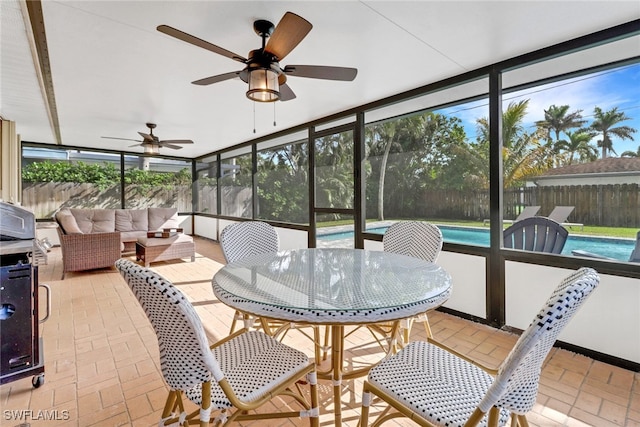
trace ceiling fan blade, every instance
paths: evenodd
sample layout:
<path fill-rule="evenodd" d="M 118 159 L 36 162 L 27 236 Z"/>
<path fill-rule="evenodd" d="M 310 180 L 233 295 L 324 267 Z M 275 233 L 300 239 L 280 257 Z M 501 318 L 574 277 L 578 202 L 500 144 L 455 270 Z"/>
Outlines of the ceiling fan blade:
<path fill-rule="evenodd" d="M 247 59 L 242 56 L 208 42 L 199 38 L 167 25 L 158 25 L 157 30 L 163 33 L 178 39 L 218 54 L 243 63 L 247 63 Z"/>
<path fill-rule="evenodd" d="M 143 133 L 144 132 L 138 132 L 139 135 L 143 137 L 144 141 L 153 141 L 154 139 L 154 137 L 152 135 Z"/>
<path fill-rule="evenodd" d="M 280 61 L 296 47 L 306 36 L 312 28 L 312 24 L 303 18 L 291 12 L 286 12 L 277 25 L 274 31 L 268 40 L 264 50 L 274 55 Z"/>
<path fill-rule="evenodd" d="M 160 147 L 164 147 L 174 149 L 182 149 L 183 147 L 179 145 L 174 145 L 169 143 L 169 144 L 162 142 L 161 142 L 157 145 Z"/>
<path fill-rule="evenodd" d="M 208 85 L 219 82 L 238 77 L 241 71 L 235 71 L 218 75 L 205 78 L 198 80 L 192 82 L 192 84 L 199 85 Z"/>
<path fill-rule="evenodd" d="M 280 93 L 280 101 L 288 101 L 296 98 L 295 94 L 287 84 L 286 83 L 281 85 L 280 85 L 279 89 Z"/>
<path fill-rule="evenodd" d="M 135 144 L 128 146 L 130 147 L 143 146 L 144 144 L 145 143 L 141 143 L 139 144 Z"/>
<path fill-rule="evenodd" d="M 127 138 L 111 137 L 105 137 L 103 136 L 100 138 L 107 139 L 122 140 L 127 141 L 144 142 L 139 140 Z"/>
<path fill-rule="evenodd" d="M 299 77 L 345 81 L 351 81 L 355 79 L 358 70 L 354 68 L 343 67 L 323 66 L 301 65 L 287 65 L 283 71 L 288 75 Z"/>
<path fill-rule="evenodd" d="M 191 144 L 195 143 L 191 140 L 163 140 L 158 142 L 162 145 L 167 144 Z"/>

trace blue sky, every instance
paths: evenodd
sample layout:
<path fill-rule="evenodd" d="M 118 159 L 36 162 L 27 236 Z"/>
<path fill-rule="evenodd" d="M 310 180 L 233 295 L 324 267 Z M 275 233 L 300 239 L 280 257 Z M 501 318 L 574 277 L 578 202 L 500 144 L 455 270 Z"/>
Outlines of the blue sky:
<path fill-rule="evenodd" d="M 507 94 L 503 102 L 503 109 L 510 103 L 529 98 L 528 113 L 524 123 L 532 131 L 535 127 L 534 122 L 544 119 L 544 110 L 555 104 L 556 106 L 570 105 L 569 111 L 582 110 L 582 117 L 590 123 L 593 119 L 594 106 L 600 107 L 604 112 L 616 107 L 632 119 L 619 124 L 637 129 L 633 140 L 627 140 L 613 139 L 613 148 L 619 155 L 623 152 L 629 150 L 636 152 L 640 144 L 640 64 L 634 64 L 613 70 L 609 70 L 531 88 L 515 93 Z M 469 139 L 475 140 L 476 130 L 476 118 L 488 116 L 486 100 L 446 109 L 442 111 L 457 116 L 462 120 Z M 595 145 L 597 137 L 592 141 Z"/>

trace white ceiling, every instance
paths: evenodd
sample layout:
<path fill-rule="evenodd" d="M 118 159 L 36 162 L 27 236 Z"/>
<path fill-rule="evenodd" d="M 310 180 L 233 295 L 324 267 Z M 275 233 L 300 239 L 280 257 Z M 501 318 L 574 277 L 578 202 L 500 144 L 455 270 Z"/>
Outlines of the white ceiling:
<path fill-rule="evenodd" d="M 640 1 L 213 1 L 46 1 L 42 2 L 55 99 L 62 145 L 142 152 L 141 147 L 129 147 L 133 142 L 104 139 L 100 136 L 138 139 L 138 131 L 146 132 L 145 122 L 158 123 L 155 132 L 161 139 L 192 139 L 196 143 L 177 151 L 164 148 L 162 154 L 195 157 L 373 101 L 528 52 L 640 18 Z M 275 103 L 277 127 L 273 127 L 274 105 L 253 103 L 245 97 L 246 86 L 239 78 L 203 87 L 189 83 L 194 80 L 243 68 L 242 64 L 162 34 L 155 27 L 164 23 L 244 56 L 262 43 L 251 27 L 255 19 L 268 19 L 276 24 L 287 10 L 294 12 L 314 24 L 310 33 L 280 64 L 330 65 L 359 68 L 353 83 L 290 77 L 288 83 L 298 97 L 292 101 Z M 0 116 L 15 121 L 22 141 L 56 144 L 56 138 L 47 113 L 25 26 L 26 6 L 19 0 L 1 0 Z"/>

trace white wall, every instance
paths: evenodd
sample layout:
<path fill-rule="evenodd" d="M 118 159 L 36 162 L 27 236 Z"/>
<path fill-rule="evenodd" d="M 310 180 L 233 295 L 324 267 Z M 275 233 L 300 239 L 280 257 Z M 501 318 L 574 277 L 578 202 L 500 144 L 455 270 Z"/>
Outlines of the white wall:
<path fill-rule="evenodd" d="M 483 318 L 486 318 L 486 257 L 442 251 L 438 258 L 437 263 L 450 273 L 452 278 L 453 290 L 451 298 L 442 306 L 455 310 Z"/>
<path fill-rule="evenodd" d="M 195 216 L 195 230 L 193 234 L 215 240 L 219 240 L 219 235 L 226 226 L 238 222 L 234 221 L 199 216 Z M 276 231 L 278 235 L 281 250 L 304 248 L 308 248 L 308 233 L 304 231 L 276 227 Z"/>
<path fill-rule="evenodd" d="M 195 215 L 194 220 L 194 227 L 193 234 L 199 236 L 211 239 L 212 240 L 218 240 L 218 220 L 219 219 Z"/>
<path fill-rule="evenodd" d="M 640 364 L 640 280 L 615 276 L 601 275 L 600 284 L 560 335 L 558 340 L 614 356 Z M 506 325 L 525 330 L 551 293 L 564 277 L 570 274 L 573 270 L 513 262 L 506 262 Z"/>
<path fill-rule="evenodd" d="M 279 237 L 279 241 L 280 249 L 284 250 L 306 248 L 308 247 L 308 232 L 299 230 L 295 230 L 284 228 L 279 228 L 275 227 Z"/>
<path fill-rule="evenodd" d="M 178 215 L 178 219 L 180 222 L 180 227 L 183 228 L 183 232 L 186 234 L 193 234 L 192 231 L 192 215 Z"/>
<path fill-rule="evenodd" d="M 536 184 L 540 186 L 555 186 L 604 185 L 629 184 L 640 184 L 640 174 L 633 174 L 613 176 L 602 176 L 595 174 L 591 174 L 590 176 L 582 178 L 580 177 L 574 178 L 558 177 L 556 178 L 552 177 L 536 180 Z"/>

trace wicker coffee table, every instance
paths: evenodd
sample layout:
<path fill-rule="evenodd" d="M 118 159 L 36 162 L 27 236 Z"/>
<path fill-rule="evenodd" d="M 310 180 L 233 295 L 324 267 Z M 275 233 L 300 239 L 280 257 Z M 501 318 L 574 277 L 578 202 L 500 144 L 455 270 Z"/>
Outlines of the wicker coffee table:
<path fill-rule="evenodd" d="M 150 263 L 154 262 L 185 258 L 190 258 L 193 263 L 195 260 L 195 244 L 191 236 L 183 234 L 178 234 L 167 238 L 157 237 L 139 237 L 136 243 L 136 260 L 144 262 L 145 267 L 149 267 Z"/>

